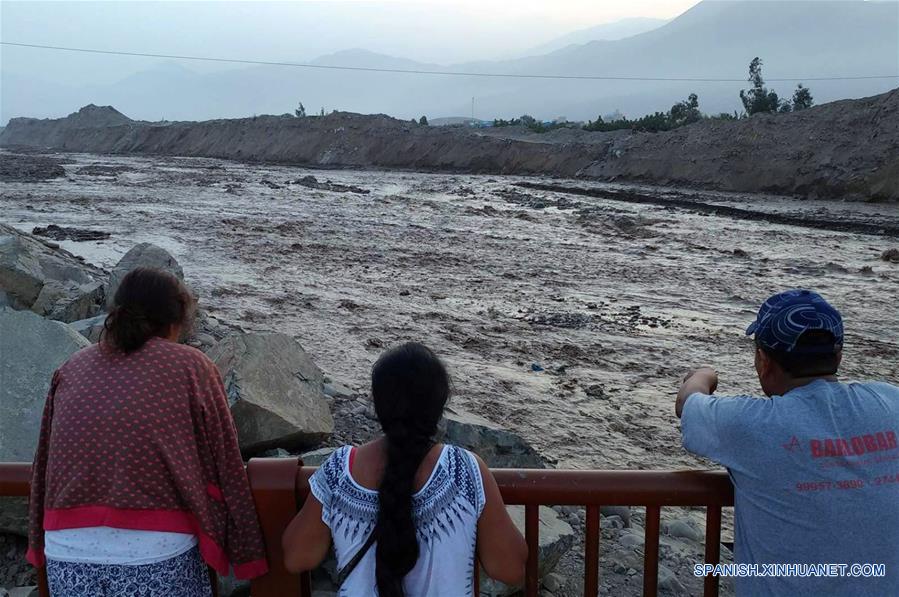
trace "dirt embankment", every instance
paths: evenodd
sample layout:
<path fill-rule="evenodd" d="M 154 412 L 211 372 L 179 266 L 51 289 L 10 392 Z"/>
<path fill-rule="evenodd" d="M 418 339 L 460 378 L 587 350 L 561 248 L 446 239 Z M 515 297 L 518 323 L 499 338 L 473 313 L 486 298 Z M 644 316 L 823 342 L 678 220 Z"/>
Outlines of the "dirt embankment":
<path fill-rule="evenodd" d="M 741 121 L 706 121 L 666 133 L 590 133 L 569 129 L 541 135 L 513 129 L 478 130 L 459 127 L 428 127 L 383 116 L 336 113 L 323 117 L 260 116 L 251 118 L 197 122 L 152 123 L 131 120 L 110 107 L 88 106 L 66 118 L 57 120 L 13 119 L 0 135 L 0 145 L 35 147 L 97 153 L 123 153 L 200 156 L 333 167 L 393 168 L 503 174 L 537 174 L 697 186 L 732 191 L 784 193 L 812 197 L 899 201 L 899 89 L 878 96 L 830 103 L 798 113 L 756 116 Z"/>

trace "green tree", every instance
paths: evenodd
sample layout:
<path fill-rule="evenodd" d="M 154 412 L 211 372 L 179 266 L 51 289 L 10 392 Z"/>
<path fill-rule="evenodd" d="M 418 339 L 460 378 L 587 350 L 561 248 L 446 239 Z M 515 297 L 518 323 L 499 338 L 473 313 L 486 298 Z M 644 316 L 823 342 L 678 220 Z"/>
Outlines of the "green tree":
<path fill-rule="evenodd" d="M 809 89 L 805 87 L 800 83 L 793 94 L 792 105 L 794 111 L 800 111 L 812 107 L 814 101 Z"/>
<path fill-rule="evenodd" d="M 321 107 L 320 114 L 321 117 L 323 117 L 325 116 L 325 112 L 323 107 Z"/>
<path fill-rule="evenodd" d="M 750 115 L 760 112 L 776 112 L 783 107 L 784 104 L 789 102 L 782 102 L 775 91 L 766 88 L 762 74 L 762 61 L 759 57 L 755 57 L 750 63 L 749 68 L 749 76 L 748 81 L 752 84 L 752 88 L 747 91 L 742 89 L 739 95 L 747 114 Z"/>
<path fill-rule="evenodd" d="M 632 129 L 641 131 L 654 132 L 666 131 L 672 129 L 671 113 L 656 112 L 652 114 L 644 116 L 636 120 L 630 121 Z M 619 127 L 623 129 L 628 127 Z"/>
<path fill-rule="evenodd" d="M 653 132 L 665 131 L 697 122 L 701 120 L 703 116 L 699 108 L 698 94 L 691 93 L 686 100 L 674 104 L 668 112 L 655 112 L 632 120 L 627 118 L 619 113 L 611 117 L 612 121 L 605 121 L 601 115 L 594 121 L 589 121 L 583 126 L 583 130 L 594 131 L 632 130 L 638 131 Z"/>
<path fill-rule="evenodd" d="M 604 120 L 600 114 L 595 121 L 588 121 L 583 128 L 584 130 L 589 131 L 601 131 L 606 130 L 606 124 Z"/>
<path fill-rule="evenodd" d="M 698 97 L 696 93 L 691 93 L 686 100 L 673 105 L 669 113 L 670 128 L 675 128 L 696 122 L 702 119 L 702 115 L 699 109 Z"/>
<path fill-rule="evenodd" d="M 306 111 L 304 106 L 302 102 L 300 102 L 296 110 L 295 111 L 295 116 L 299 118 L 302 118 L 306 116 Z"/>
<path fill-rule="evenodd" d="M 427 126 L 428 125 L 428 121 L 427 117 L 423 115 L 419 120 L 419 124 Z"/>

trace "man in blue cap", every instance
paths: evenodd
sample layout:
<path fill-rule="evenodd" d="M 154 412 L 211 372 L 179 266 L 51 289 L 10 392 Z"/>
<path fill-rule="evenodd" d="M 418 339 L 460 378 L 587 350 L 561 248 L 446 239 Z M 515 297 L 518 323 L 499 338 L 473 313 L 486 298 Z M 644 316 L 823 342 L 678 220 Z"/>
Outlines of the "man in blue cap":
<path fill-rule="evenodd" d="M 745 332 L 755 338 L 755 366 L 765 398 L 746 396 L 731 397 L 715 396 L 719 375 L 709 366 L 692 371 L 684 379 L 676 401 L 676 413 L 681 419 L 683 445 L 688 451 L 708 458 L 727 467 L 735 488 L 735 559 L 739 567 L 736 582 L 738 596 L 899 595 L 899 388 L 883 382 L 844 383 L 837 380 L 844 338 L 841 314 L 816 293 L 806 290 L 792 290 L 770 297 L 760 308 L 756 319 Z M 883 563 L 883 570 L 852 566 Z M 771 564 L 794 564 L 779 568 Z"/>

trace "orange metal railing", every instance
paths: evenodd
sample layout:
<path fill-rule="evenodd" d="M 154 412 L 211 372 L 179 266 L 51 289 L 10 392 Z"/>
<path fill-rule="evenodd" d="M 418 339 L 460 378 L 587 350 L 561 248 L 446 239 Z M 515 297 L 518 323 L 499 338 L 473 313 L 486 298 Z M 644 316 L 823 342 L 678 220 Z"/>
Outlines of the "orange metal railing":
<path fill-rule="evenodd" d="M 705 563 L 719 562 L 722 507 L 733 507 L 733 488 L 726 473 L 706 471 L 599 471 L 499 469 L 493 471 L 506 504 L 525 506 L 525 532 L 529 550 L 526 578 L 525 595 L 531 597 L 538 595 L 537 549 L 539 544 L 539 506 L 544 505 L 584 506 L 586 511 L 584 595 L 596 596 L 599 584 L 600 528 L 600 507 L 611 505 L 646 507 L 643 591 L 644 597 L 657 595 L 660 516 L 662 507 L 691 506 L 706 507 Z M 296 493 L 303 501 L 308 493 L 308 478 L 316 469 L 308 467 L 298 468 L 294 459 L 252 459 L 248 466 L 248 474 L 265 536 L 270 567 L 268 574 L 252 582 L 251 592 L 254 597 L 311 596 L 310 575 L 293 575 L 284 568 L 280 537 L 284 529 L 296 511 Z M 0 495 L 28 495 L 30 464 L 0 464 Z M 704 579 L 704 596 L 710 597 L 718 595 L 718 578 L 710 575 Z M 45 579 L 41 573 L 40 584 L 43 595 L 47 595 Z"/>

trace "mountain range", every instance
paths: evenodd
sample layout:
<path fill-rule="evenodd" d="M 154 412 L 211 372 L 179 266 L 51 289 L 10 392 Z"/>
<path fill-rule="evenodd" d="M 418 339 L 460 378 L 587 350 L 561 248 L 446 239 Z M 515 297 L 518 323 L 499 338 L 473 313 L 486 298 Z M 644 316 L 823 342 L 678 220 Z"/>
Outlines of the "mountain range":
<path fill-rule="evenodd" d="M 111 85 L 73 87 L 42 80 L 39 73 L 21 74 L 3 73 L 0 94 L 0 123 L 16 116 L 61 116 L 86 103 L 111 104 L 132 118 L 151 120 L 189 120 L 292 112 L 301 100 L 309 113 L 336 110 L 388 114 L 402 118 L 468 116 L 487 119 L 512 117 L 527 113 L 546 120 L 560 116 L 581 120 L 618 110 L 630 116 L 666 109 L 692 92 L 699 94 L 700 108 L 709 114 L 743 109 L 737 97 L 753 56 L 764 60 L 763 73 L 780 96 L 789 96 L 798 82 L 810 87 L 817 103 L 873 95 L 899 86 L 899 2 L 848 0 L 822 2 L 749 0 L 727 1 L 705 0 L 666 24 L 637 21 L 620 25 L 618 34 L 599 28 L 589 29 L 535 48 L 533 55 L 507 60 L 438 65 L 353 48 L 318 58 L 311 65 L 513 75 L 496 77 L 369 72 L 261 65 L 203 74 L 192 71 L 189 63 L 160 63 Z M 729 79 L 733 81 L 596 80 L 520 78 L 535 75 Z M 818 80 L 824 78 L 892 75 L 892 79 Z M 627 26 L 648 29 L 632 35 L 622 29 Z"/>
<path fill-rule="evenodd" d="M 574 45 L 580 45 L 594 41 L 612 41 L 634 36 L 657 28 L 665 24 L 668 20 L 645 17 L 633 17 L 582 29 L 574 31 L 532 48 L 528 55 L 536 55 L 550 53 Z"/>

